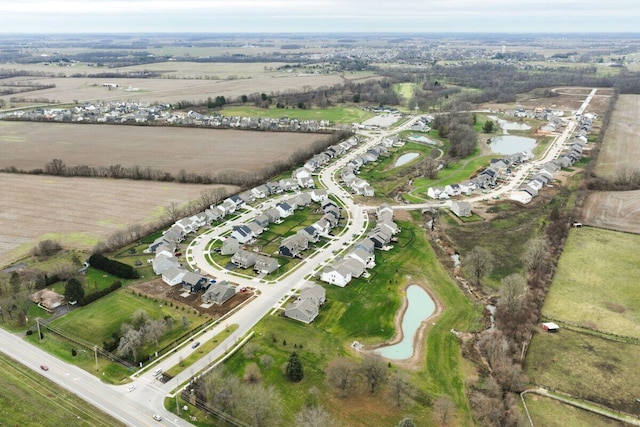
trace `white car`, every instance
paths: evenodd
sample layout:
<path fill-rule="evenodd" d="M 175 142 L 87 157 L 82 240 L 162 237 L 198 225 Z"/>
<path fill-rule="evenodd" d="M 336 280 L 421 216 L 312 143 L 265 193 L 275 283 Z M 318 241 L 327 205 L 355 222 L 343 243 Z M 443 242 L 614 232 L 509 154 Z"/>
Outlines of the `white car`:
<path fill-rule="evenodd" d="M 131 384 L 128 388 L 127 391 L 128 389 L 128 393 L 129 392 L 133 391 L 136 387 L 135 384 Z"/>
<path fill-rule="evenodd" d="M 158 414 L 154 414 L 153 417 L 153 419 L 157 421 L 161 421 L 162 419 L 162 417 Z"/>

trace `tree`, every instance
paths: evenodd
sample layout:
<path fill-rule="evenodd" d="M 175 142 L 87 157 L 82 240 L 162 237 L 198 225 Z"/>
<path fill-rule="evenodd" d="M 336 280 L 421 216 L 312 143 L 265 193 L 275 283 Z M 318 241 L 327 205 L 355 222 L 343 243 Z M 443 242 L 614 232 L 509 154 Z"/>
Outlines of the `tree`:
<path fill-rule="evenodd" d="M 159 344 L 159 338 L 163 336 L 168 327 L 167 323 L 164 319 L 148 320 L 144 327 L 145 339 L 149 339 L 154 341 L 157 349 Z"/>
<path fill-rule="evenodd" d="M 500 296 L 498 304 L 501 306 L 510 317 L 514 317 L 521 307 L 521 300 L 526 288 L 526 280 L 519 274 L 515 273 L 506 277 L 501 280 Z"/>
<path fill-rule="evenodd" d="M 237 406 L 241 403 L 241 384 L 236 376 L 224 374 L 222 370 L 219 368 L 211 371 L 205 376 L 204 383 L 204 391 L 207 404 L 232 416 L 236 411 Z"/>
<path fill-rule="evenodd" d="M 265 388 L 259 385 L 244 388 L 243 396 L 243 400 L 250 403 L 241 406 L 241 410 L 244 416 L 249 419 L 252 426 L 256 427 L 279 426 L 282 410 L 280 398 L 276 390 L 271 387 Z"/>
<path fill-rule="evenodd" d="M 377 387 L 385 382 L 387 378 L 387 368 L 386 366 L 380 357 L 372 355 L 367 355 L 363 361 L 360 368 L 360 372 L 366 381 L 371 394 L 375 393 Z"/>
<path fill-rule="evenodd" d="M 308 406 L 304 408 L 296 414 L 294 424 L 298 427 L 333 427 L 337 425 L 337 423 L 323 407 L 313 405 L 315 406 Z"/>
<path fill-rule="evenodd" d="M 290 356 L 286 368 L 286 378 L 290 381 L 294 382 L 298 382 L 302 380 L 304 375 L 303 370 L 302 364 L 295 350 Z"/>
<path fill-rule="evenodd" d="M 403 399 L 405 395 L 409 395 L 413 389 L 406 375 L 399 371 L 395 371 L 391 377 L 390 386 L 391 384 L 391 396 L 395 406 L 399 408 L 401 406 Z"/>
<path fill-rule="evenodd" d="M 480 280 L 487 275 L 489 275 L 493 269 L 493 256 L 487 249 L 477 246 L 470 251 L 464 259 L 464 264 L 475 280 L 475 285 L 480 288 Z"/>
<path fill-rule="evenodd" d="M 66 166 L 64 162 L 60 159 L 53 159 L 53 160 L 45 165 L 45 173 L 52 175 L 64 175 L 66 170 Z"/>
<path fill-rule="evenodd" d="M 484 124 L 482 129 L 484 133 L 492 133 L 494 129 L 494 122 L 491 120 L 487 120 Z"/>
<path fill-rule="evenodd" d="M 526 268 L 529 275 L 534 279 L 538 279 L 549 270 L 550 262 L 549 248 L 547 242 L 541 237 L 531 239 L 527 242 L 525 251 L 522 256 L 522 260 Z"/>
<path fill-rule="evenodd" d="M 340 397 L 346 397 L 350 388 L 352 387 L 355 381 L 356 367 L 352 361 L 346 358 L 338 358 L 331 361 L 327 369 L 327 382 L 337 389 Z"/>
<path fill-rule="evenodd" d="M 414 422 L 411 418 L 405 417 L 398 423 L 398 427 L 415 427 L 415 423 Z"/>
<path fill-rule="evenodd" d="M 20 290 L 21 281 L 20 276 L 17 271 L 13 271 L 10 276 L 9 281 L 11 287 L 11 291 L 14 298 L 19 294 Z"/>
<path fill-rule="evenodd" d="M 442 396 L 435 401 L 434 406 L 434 415 L 437 420 L 442 426 L 446 426 L 448 424 L 450 416 L 454 409 L 454 405 L 451 399 L 447 396 Z"/>
<path fill-rule="evenodd" d="M 47 239 L 39 242 L 37 246 L 33 248 L 32 253 L 36 256 L 48 257 L 54 254 L 62 249 L 61 245 L 57 242 L 52 240 Z"/>
<path fill-rule="evenodd" d="M 137 360 L 137 353 L 142 345 L 142 341 L 143 335 L 141 331 L 134 329 L 131 325 L 124 323 L 121 328 L 123 333 L 118 345 L 117 354 L 124 357 L 131 354 L 134 362 L 138 361 Z"/>
<path fill-rule="evenodd" d="M 169 223 L 173 223 L 179 218 L 181 213 L 179 208 L 177 202 L 172 202 L 164 208 L 164 216 Z"/>
<path fill-rule="evenodd" d="M 81 282 L 75 278 L 71 278 L 66 281 L 64 292 L 64 297 L 68 302 L 79 301 L 84 297 L 85 293 L 84 288 Z"/>

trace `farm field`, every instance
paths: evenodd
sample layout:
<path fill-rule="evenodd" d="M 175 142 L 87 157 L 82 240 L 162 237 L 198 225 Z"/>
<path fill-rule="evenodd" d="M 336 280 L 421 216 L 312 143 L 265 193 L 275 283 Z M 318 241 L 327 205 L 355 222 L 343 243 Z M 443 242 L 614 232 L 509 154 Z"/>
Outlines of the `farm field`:
<path fill-rule="evenodd" d="M 244 94 L 300 91 L 307 87 L 333 86 L 344 82 L 343 77 L 337 74 L 327 75 L 307 75 L 283 74 L 268 74 L 248 76 L 243 78 L 225 80 L 207 79 L 147 78 L 120 78 L 114 79 L 90 77 L 67 77 L 63 78 L 47 77 L 18 77 L 7 79 L 6 83 L 28 82 L 56 86 L 51 88 L 25 93 L 23 98 L 45 98 L 57 103 L 65 104 L 90 101 L 134 101 L 154 103 L 174 103 L 185 100 L 192 101 L 206 101 L 208 97 L 214 98 L 218 96 L 234 99 Z M 114 82 L 119 84 L 120 88 L 112 90 L 101 86 L 106 82 Z M 5 95 L 0 98 L 6 101 L 7 105 L 12 105 L 10 98 L 15 95 Z M 176 68 L 172 62 L 163 66 L 169 71 Z M 45 71 L 52 72 L 51 68 Z M 355 74 L 356 79 L 361 77 Z"/>
<path fill-rule="evenodd" d="M 638 265 L 640 265 L 640 254 L 637 249 L 640 245 L 640 236 L 618 232 L 592 228 L 572 229 L 558 264 L 558 268 L 542 311 L 543 316 L 563 321 L 608 333 L 640 338 L 640 295 L 637 291 Z"/>
<path fill-rule="evenodd" d="M 591 226 L 633 233 L 640 233 L 640 190 L 630 191 L 593 192 L 589 194 L 584 203 L 582 210 L 582 222 Z"/>
<path fill-rule="evenodd" d="M 624 426 L 624 423 L 584 410 L 568 405 L 550 398 L 534 394 L 528 394 L 524 397 L 534 425 L 538 425 L 548 427 L 580 427 L 584 426 L 599 427 L 603 427 Z"/>
<path fill-rule="evenodd" d="M 548 387 L 552 390 L 562 391 L 576 397 L 602 404 L 610 408 L 637 414 L 637 404 L 635 400 L 640 394 L 640 384 L 637 380 L 637 373 L 640 368 L 640 346 L 618 342 L 570 330 L 562 327 L 556 334 L 540 332 L 535 334 L 527 353 L 525 369 L 531 383 Z"/>
<path fill-rule="evenodd" d="M 614 108 L 598 158 L 596 173 L 601 176 L 615 177 L 618 172 L 625 169 L 630 170 L 638 169 L 638 164 L 640 160 L 640 95 L 620 95 Z"/>
<path fill-rule="evenodd" d="M 138 166 L 168 172 L 174 175 L 184 168 L 185 172 L 198 174 L 209 173 L 213 175 L 220 172 L 248 173 L 260 171 L 276 160 L 286 159 L 299 148 L 307 148 L 314 142 L 327 137 L 326 135 L 292 132 L 268 132 L 147 126 L 89 125 L 0 121 L 0 151 L 2 155 L 0 167 L 14 166 L 19 169 L 29 170 L 43 167 L 54 158 L 62 159 L 67 166 L 86 165 L 96 167 L 107 167 L 120 164 L 124 167 Z"/>
<path fill-rule="evenodd" d="M 0 199 L 4 202 L 0 215 L 0 267 L 26 254 L 39 240 L 48 239 L 59 240 L 63 246 L 85 249 L 89 249 L 115 232 L 133 224 L 144 224 L 155 221 L 161 216 L 164 208 L 173 202 L 180 204 L 196 198 L 204 191 L 215 186 L 92 178 L 68 178 L 47 176 L 0 174 Z M 230 191 L 235 187 L 227 187 Z"/>
<path fill-rule="evenodd" d="M 43 377 L 1 353 L 0 355 L 0 367 L 2 374 L 0 378 L 0 388 L 4 391 L 0 395 L 0 419 L 3 425 L 21 426 L 19 425 L 37 425 L 43 427 L 57 427 L 62 425 L 106 427 L 123 426 L 120 422 L 101 412 L 73 394 L 42 378 Z"/>

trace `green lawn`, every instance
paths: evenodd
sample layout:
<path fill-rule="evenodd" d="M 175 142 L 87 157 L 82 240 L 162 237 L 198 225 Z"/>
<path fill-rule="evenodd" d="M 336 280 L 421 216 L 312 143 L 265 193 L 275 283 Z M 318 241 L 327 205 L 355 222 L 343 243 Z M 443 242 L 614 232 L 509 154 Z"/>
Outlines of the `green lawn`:
<path fill-rule="evenodd" d="M 374 114 L 363 110 L 357 107 L 331 107 L 323 109 L 295 109 L 291 108 L 285 109 L 280 109 L 272 108 L 266 109 L 250 106 L 233 106 L 222 109 L 221 113 L 226 116 L 244 116 L 257 117 L 280 118 L 286 116 L 290 118 L 296 118 L 300 120 L 328 120 L 333 123 L 348 124 L 360 122 L 364 121 L 374 116 Z"/>
<path fill-rule="evenodd" d="M 542 315 L 606 332 L 640 338 L 640 294 L 637 287 L 640 262 L 640 236 L 626 233 L 584 227 L 579 229 L 572 229 L 559 262 L 558 268 L 544 306 Z"/>
<path fill-rule="evenodd" d="M 371 398 L 362 387 L 357 387 L 352 398 L 336 399 L 333 391 L 326 386 L 325 370 L 331 360 L 339 356 L 359 358 L 349 347 L 354 340 L 371 344 L 379 343 L 394 336 L 393 319 L 401 303 L 402 290 L 406 284 L 418 282 L 427 283 L 443 303 L 446 310 L 430 329 L 424 363 L 418 372 L 407 371 L 412 383 L 424 395 L 436 397 L 445 394 L 451 396 L 456 405 L 458 419 L 465 425 L 472 424 L 466 398 L 459 344 L 450 329 L 469 330 L 477 326 L 479 312 L 471 306 L 438 261 L 422 229 L 409 222 L 399 222 L 402 231 L 395 248 L 388 252 L 376 252 L 377 266 L 370 278 L 353 280 L 346 288 L 323 285 L 327 291 L 327 300 L 313 324 L 307 325 L 278 316 L 267 316 L 256 326 L 254 338 L 225 364 L 226 368 L 241 376 L 248 362 L 256 362 L 260 367 L 263 381 L 279 390 L 284 403 L 284 425 L 313 397 L 308 390 L 313 386 L 317 389 L 317 401 L 332 403 L 326 408 L 348 425 L 360 426 L 379 425 L 394 425 L 406 414 L 412 414 L 417 425 L 431 425 L 431 409 L 410 399 L 400 408 L 395 408 L 389 401 L 387 390 L 381 391 Z M 293 384 L 285 381 L 281 368 L 292 351 L 298 352 L 303 362 L 305 377 L 301 383 Z M 274 362 L 269 368 L 260 365 L 260 358 L 263 354 L 270 356 Z M 392 361 L 390 370 L 398 369 Z"/>
<path fill-rule="evenodd" d="M 3 354 L 0 354 L 0 387 L 2 391 L 0 395 L 0 424 L 10 426 L 32 426 L 47 427 L 70 426 L 92 426 L 99 427 L 124 426 L 120 422 L 103 413 L 98 409 L 46 379 Z"/>
<path fill-rule="evenodd" d="M 531 383 L 544 385 L 557 390 L 620 410 L 637 413 L 638 404 L 635 400 L 640 394 L 640 384 L 637 380 L 637 373 L 640 368 L 640 346 L 617 342 L 562 328 L 559 332 L 554 334 L 539 331 L 534 336 L 528 351 L 525 366 L 526 371 Z"/>

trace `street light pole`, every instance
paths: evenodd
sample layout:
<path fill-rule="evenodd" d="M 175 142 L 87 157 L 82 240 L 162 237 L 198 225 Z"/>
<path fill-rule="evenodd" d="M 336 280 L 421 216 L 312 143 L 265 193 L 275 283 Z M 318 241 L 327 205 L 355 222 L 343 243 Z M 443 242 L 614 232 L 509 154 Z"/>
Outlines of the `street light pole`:
<path fill-rule="evenodd" d="M 97 349 L 97 345 L 94 345 L 95 362 L 96 367 L 96 371 L 98 371 L 98 362 Z"/>

